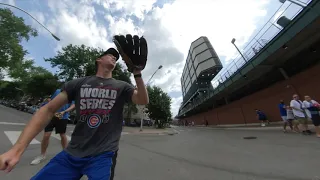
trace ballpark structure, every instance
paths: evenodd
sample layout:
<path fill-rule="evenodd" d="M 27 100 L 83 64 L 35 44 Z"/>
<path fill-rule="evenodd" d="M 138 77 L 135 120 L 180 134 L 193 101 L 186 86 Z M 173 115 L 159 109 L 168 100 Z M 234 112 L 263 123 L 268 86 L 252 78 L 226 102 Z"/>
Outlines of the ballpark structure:
<path fill-rule="evenodd" d="M 282 99 L 287 106 L 292 99 L 293 94 L 298 94 L 302 97 L 307 94 L 316 100 L 320 99 L 319 73 L 320 71 L 320 14 L 315 12 L 320 12 L 320 1 L 309 1 L 308 6 L 302 9 L 296 9 L 294 16 L 283 16 L 278 18 L 276 22 L 278 26 L 268 22 L 257 35 L 242 48 L 240 49 L 241 55 L 230 63 L 227 68 L 220 71 L 221 65 L 217 56 L 207 39 L 202 37 L 192 43 L 187 60 L 186 66 L 183 72 L 182 80 L 183 102 L 176 117 L 181 123 L 185 123 L 193 122 L 197 125 L 202 125 L 241 124 L 258 123 L 254 109 L 260 109 L 265 112 L 268 117 L 269 121 L 282 121 L 277 106 Z M 201 49 L 199 44 L 208 44 L 207 47 L 211 53 L 211 63 L 205 63 L 199 66 L 199 64 L 210 56 L 204 57 L 205 46 Z M 214 77 L 211 87 L 210 81 Z"/>
<path fill-rule="evenodd" d="M 221 62 L 217 54 L 213 48 L 207 37 L 203 36 L 192 42 L 189 51 L 183 71 L 181 78 L 181 83 L 183 99 L 183 103 L 181 108 L 188 104 L 192 102 L 194 98 L 213 89 L 211 81 L 217 74 L 222 68 Z"/>

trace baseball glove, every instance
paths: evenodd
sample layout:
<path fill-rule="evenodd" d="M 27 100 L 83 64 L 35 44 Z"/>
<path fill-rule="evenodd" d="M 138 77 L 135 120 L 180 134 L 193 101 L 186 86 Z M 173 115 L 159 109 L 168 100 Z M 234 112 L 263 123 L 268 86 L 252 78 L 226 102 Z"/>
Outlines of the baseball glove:
<path fill-rule="evenodd" d="M 128 70 L 128 71 L 132 73 L 135 69 L 140 71 L 144 69 L 146 65 L 148 52 L 147 42 L 145 38 L 144 37 L 140 37 L 136 35 L 132 36 L 131 34 L 127 34 L 126 36 L 122 35 L 117 35 L 113 37 L 113 41 L 115 44 L 122 58 L 125 62 L 127 66 Z"/>

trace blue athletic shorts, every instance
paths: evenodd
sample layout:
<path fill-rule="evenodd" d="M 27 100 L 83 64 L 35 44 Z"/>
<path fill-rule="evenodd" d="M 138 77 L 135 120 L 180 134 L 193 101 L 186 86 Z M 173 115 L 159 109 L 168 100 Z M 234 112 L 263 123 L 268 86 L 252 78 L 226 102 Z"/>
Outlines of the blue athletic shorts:
<path fill-rule="evenodd" d="M 79 180 L 83 175 L 87 176 L 89 180 L 110 180 L 111 171 L 113 164 L 113 156 L 116 154 L 113 152 L 107 152 L 96 156 L 81 158 L 74 157 L 70 155 L 66 152 L 62 151 L 53 158 L 51 159 L 49 163 L 40 170 L 35 176 L 30 179 L 33 180 Z"/>

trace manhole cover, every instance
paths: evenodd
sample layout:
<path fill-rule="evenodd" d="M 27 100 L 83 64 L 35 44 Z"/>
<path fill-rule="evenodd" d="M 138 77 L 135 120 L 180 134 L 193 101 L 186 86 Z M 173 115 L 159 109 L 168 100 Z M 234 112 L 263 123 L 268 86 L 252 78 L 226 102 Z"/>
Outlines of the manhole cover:
<path fill-rule="evenodd" d="M 243 139 L 257 139 L 257 137 L 253 136 L 245 136 L 247 137 L 243 137 Z"/>

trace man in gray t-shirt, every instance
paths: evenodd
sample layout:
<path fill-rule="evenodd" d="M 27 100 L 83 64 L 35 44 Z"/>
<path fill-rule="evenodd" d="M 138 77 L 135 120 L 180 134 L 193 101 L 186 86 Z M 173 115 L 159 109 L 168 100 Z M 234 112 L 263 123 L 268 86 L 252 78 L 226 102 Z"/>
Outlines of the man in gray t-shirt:
<path fill-rule="evenodd" d="M 52 117 L 55 111 L 65 104 L 74 100 L 77 114 L 78 121 L 76 125 L 69 144 L 66 149 L 57 155 L 42 169 L 32 178 L 32 180 L 53 179 L 80 179 L 83 175 L 87 175 L 89 179 L 99 179 L 106 180 L 113 179 L 113 172 L 122 129 L 123 113 L 124 104 L 131 101 L 136 104 L 147 104 L 149 100 L 147 91 L 144 83 L 141 77 L 141 71 L 133 70 L 137 88 L 125 82 L 113 79 L 112 72 L 119 57 L 117 50 L 110 48 L 96 59 L 96 66 L 97 72 L 95 76 L 89 76 L 67 82 L 63 87 L 61 93 L 45 106 L 40 109 L 33 117 L 22 133 L 17 142 L 12 149 L 0 156 L 0 170 L 11 171 L 18 162 L 23 152 L 31 141 L 44 127 L 49 121 L 49 117 Z"/>

